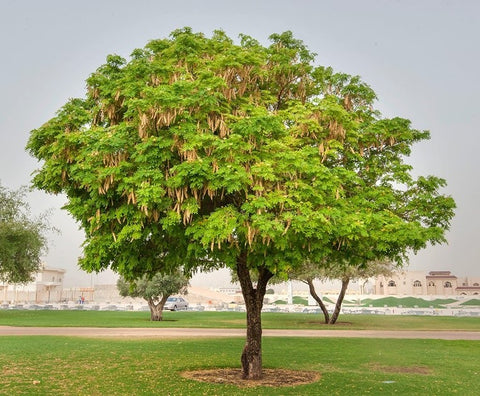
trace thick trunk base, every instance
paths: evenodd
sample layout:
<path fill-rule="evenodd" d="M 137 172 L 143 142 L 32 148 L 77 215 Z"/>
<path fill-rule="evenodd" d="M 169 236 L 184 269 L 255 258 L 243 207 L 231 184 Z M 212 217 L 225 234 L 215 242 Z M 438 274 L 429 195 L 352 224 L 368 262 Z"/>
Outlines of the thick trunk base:
<path fill-rule="evenodd" d="M 149 300 L 149 305 L 151 316 L 151 321 L 162 321 L 163 319 L 163 304 L 155 304 L 154 302 L 150 302 Z"/>
<path fill-rule="evenodd" d="M 151 313 L 151 321 L 162 321 L 163 319 L 162 315 L 160 313 L 160 315 L 156 313 L 152 312 Z"/>
<path fill-rule="evenodd" d="M 255 287 L 254 287 L 247 264 L 248 251 L 243 251 L 237 259 L 237 273 L 245 302 L 247 314 L 247 336 L 245 346 L 243 350 L 241 358 L 242 370 L 242 375 L 244 379 L 257 380 L 262 378 L 262 337 L 261 314 L 267 283 L 273 275 L 267 268 L 260 268 L 258 271 L 258 280 Z"/>
<path fill-rule="evenodd" d="M 262 362 L 261 351 L 253 352 L 249 352 L 247 344 L 243 351 L 241 359 L 242 365 L 242 378 L 250 380 L 257 380 L 262 378 Z"/>

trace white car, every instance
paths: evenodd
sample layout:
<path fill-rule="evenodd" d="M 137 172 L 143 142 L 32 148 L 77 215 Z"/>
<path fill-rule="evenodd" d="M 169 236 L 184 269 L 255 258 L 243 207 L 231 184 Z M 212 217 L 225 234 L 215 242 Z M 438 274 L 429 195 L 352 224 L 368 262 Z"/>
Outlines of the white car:
<path fill-rule="evenodd" d="M 166 302 L 163 308 L 165 310 L 169 310 L 173 311 L 180 310 L 187 310 L 188 308 L 188 302 L 184 299 L 181 297 L 169 297 Z"/>

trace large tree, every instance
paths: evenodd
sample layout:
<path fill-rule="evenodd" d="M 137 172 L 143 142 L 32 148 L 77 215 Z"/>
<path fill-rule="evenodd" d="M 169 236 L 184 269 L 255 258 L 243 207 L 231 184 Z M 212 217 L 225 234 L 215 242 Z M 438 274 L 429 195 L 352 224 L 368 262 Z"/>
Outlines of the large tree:
<path fill-rule="evenodd" d="M 210 39 L 187 28 L 172 32 L 170 38 L 151 41 L 142 49 L 134 50 L 129 61 L 113 54 L 87 80 L 87 98 L 69 100 L 51 120 L 31 133 L 27 149 L 43 163 L 34 180 L 34 185 L 52 193 L 65 193 L 68 198 L 66 209 L 79 221 L 86 234 L 81 267 L 94 272 L 110 267 L 129 279 L 182 266 L 188 270 L 226 266 L 236 270 L 247 308 L 247 337 L 241 360 L 244 377 L 254 379 L 262 376 L 261 313 L 266 286 L 273 275 L 281 276 L 308 261 L 320 263 L 354 243 L 359 248 L 369 246 L 365 259 L 370 260 L 383 255 L 401 262 L 408 250 L 443 241 L 454 202 L 438 193 L 443 181 L 434 177 L 414 180 L 404 160 L 414 142 L 428 138 L 428 132 L 414 130 L 407 119 L 383 119 L 373 107 L 375 93 L 357 77 L 334 73 L 331 69 L 313 65 L 314 55 L 289 32 L 271 35 L 271 45 L 265 46 L 243 34 L 238 45 L 219 30 Z M 439 202 L 439 209 L 429 210 L 433 200 Z M 252 271 L 258 275 L 254 281 L 249 275 Z"/>
<path fill-rule="evenodd" d="M 184 294 L 187 292 L 188 280 L 179 270 L 171 274 L 158 273 L 152 276 L 146 275 L 140 278 L 130 282 L 121 277 L 117 280 L 117 287 L 121 296 L 140 297 L 147 301 L 151 312 L 151 321 L 161 321 L 163 318 L 163 309 L 168 297 L 174 294 Z"/>
<path fill-rule="evenodd" d="M 31 281 L 34 274 L 40 269 L 41 261 L 41 256 L 45 253 L 47 246 L 47 240 L 46 235 L 51 228 L 48 223 L 46 214 L 36 217 L 32 216 L 29 206 L 26 200 L 26 188 L 21 188 L 18 190 L 10 190 L 0 185 L 0 280 L 9 283 L 25 283 Z"/>

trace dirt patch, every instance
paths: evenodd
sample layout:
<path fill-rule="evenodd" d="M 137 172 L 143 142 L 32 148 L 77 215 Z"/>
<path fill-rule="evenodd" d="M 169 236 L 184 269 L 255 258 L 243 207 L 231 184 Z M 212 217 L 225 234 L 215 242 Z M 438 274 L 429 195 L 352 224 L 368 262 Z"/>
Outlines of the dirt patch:
<path fill-rule="evenodd" d="M 185 378 L 192 379 L 198 381 L 211 383 L 235 385 L 242 388 L 247 387 L 265 386 L 270 387 L 286 387 L 312 383 L 318 381 L 321 376 L 319 372 L 303 371 L 298 371 L 279 369 L 263 369 L 263 377 L 258 380 L 246 380 L 242 379 L 242 370 L 233 368 L 219 368 L 215 369 L 200 370 L 184 372 L 181 375 Z"/>
<path fill-rule="evenodd" d="M 369 369 L 370 368 L 376 371 L 381 371 L 387 373 L 411 374 L 429 375 L 433 373 L 430 368 L 423 366 L 389 366 L 373 365 L 369 365 Z"/>

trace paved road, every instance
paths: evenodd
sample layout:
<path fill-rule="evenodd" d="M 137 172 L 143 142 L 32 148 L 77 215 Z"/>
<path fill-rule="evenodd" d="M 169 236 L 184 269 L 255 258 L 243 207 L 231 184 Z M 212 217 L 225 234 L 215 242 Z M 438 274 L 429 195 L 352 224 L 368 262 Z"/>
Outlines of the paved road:
<path fill-rule="evenodd" d="M 245 329 L 224 329 L 202 328 L 101 328 L 79 327 L 24 327 L 0 326 L 0 336 L 17 335 L 43 335 L 66 336 L 95 337 L 151 338 L 206 337 L 245 337 Z M 480 340 L 480 332 L 466 331 L 393 331 L 359 330 L 277 330 L 263 329 L 263 335 L 267 337 L 330 337 L 353 338 L 390 338 L 423 339 L 464 340 Z"/>

